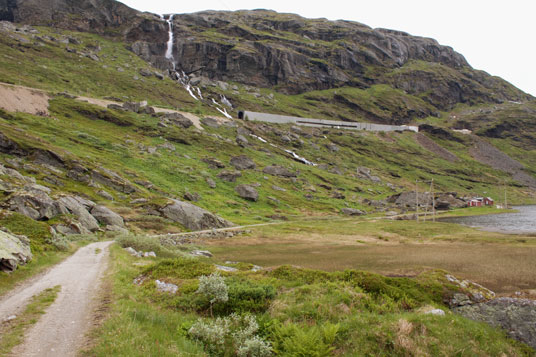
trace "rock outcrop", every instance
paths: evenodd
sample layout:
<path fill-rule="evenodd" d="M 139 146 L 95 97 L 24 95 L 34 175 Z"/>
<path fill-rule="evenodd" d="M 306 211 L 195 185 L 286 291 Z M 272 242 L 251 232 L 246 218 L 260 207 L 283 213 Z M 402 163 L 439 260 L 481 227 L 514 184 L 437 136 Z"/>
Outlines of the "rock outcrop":
<path fill-rule="evenodd" d="M 172 203 L 161 209 L 161 212 L 164 217 L 181 224 L 188 229 L 193 230 L 200 230 L 216 228 L 224 228 L 233 226 L 232 223 L 203 209 L 190 203 L 177 200 L 172 200 Z"/>
<path fill-rule="evenodd" d="M 95 205 L 91 210 L 91 215 L 100 223 L 104 225 L 115 226 L 120 227 L 124 227 L 124 221 L 122 217 L 108 208 L 104 206 L 100 205 Z"/>
<path fill-rule="evenodd" d="M 0 21 L 9 21 L 37 25 L 51 25 L 62 28 L 83 31 L 89 31 L 101 33 L 106 33 L 108 28 L 119 27 L 124 25 L 137 16 L 138 12 L 117 1 L 109 0 L 88 0 L 80 1 L 58 0 L 2 0 L 0 3 Z"/>
<path fill-rule="evenodd" d="M 494 299 L 484 303 L 472 304 L 468 304 L 454 308 L 454 312 L 472 320 L 488 323 L 490 325 L 504 329 L 509 336 L 517 340 L 521 341 L 536 349 L 536 301 L 527 299 L 505 298 Z"/>
<path fill-rule="evenodd" d="M 76 196 L 66 196 L 59 198 L 57 202 L 66 208 L 66 213 L 69 213 L 75 216 L 80 224 L 85 228 L 90 231 L 95 231 L 99 229 L 99 224 L 96 218 L 92 216 L 88 210 L 95 206 L 95 203 L 81 198 Z"/>
<path fill-rule="evenodd" d="M 28 238 L 21 236 L 16 236 L 7 232 L 0 230 L 0 271 L 9 272 L 14 271 L 18 265 L 24 265 L 32 259 L 32 255 Z"/>

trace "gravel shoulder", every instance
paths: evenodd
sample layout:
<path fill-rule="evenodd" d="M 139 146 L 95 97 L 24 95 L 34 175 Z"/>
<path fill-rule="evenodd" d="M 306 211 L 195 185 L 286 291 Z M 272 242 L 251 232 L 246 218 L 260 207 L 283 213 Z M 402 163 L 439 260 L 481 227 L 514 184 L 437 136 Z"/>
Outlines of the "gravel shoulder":
<path fill-rule="evenodd" d="M 99 291 L 100 279 L 107 267 L 108 259 L 108 248 L 113 242 L 97 242 L 81 248 L 73 255 L 38 278 L 34 279 L 11 292 L 0 300 L 0 321 L 4 321 L 8 316 L 15 315 L 25 307 L 31 297 L 48 288 L 61 285 L 61 290 L 56 300 L 34 326 L 30 329 L 25 337 L 25 342 L 13 349 L 13 356 L 75 356 L 84 342 L 86 332 L 90 329 L 93 318 L 92 311 L 96 303 L 95 299 Z"/>

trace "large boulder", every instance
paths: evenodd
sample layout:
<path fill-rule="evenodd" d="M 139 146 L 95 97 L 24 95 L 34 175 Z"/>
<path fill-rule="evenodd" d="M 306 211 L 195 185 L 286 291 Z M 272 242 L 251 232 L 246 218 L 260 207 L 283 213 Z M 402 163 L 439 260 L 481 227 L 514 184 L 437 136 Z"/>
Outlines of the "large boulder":
<path fill-rule="evenodd" d="M 219 121 L 213 118 L 207 117 L 201 119 L 201 124 L 202 124 L 211 128 L 219 128 L 221 125 Z"/>
<path fill-rule="evenodd" d="M 341 209 L 341 213 L 345 215 L 352 216 L 357 216 L 366 215 L 366 212 L 363 211 L 358 209 L 352 208 L 348 208 L 346 207 Z"/>
<path fill-rule="evenodd" d="M 0 230 L 0 271 L 9 272 L 14 271 L 18 265 L 24 265 L 32 259 L 32 255 L 28 238 L 21 236 L 17 236 Z"/>
<path fill-rule="evenodd" d="M 82 226 L 90 231 L 95 231 L 99 229 L 99 225 L 97 220 L 89 213 L 88 209 L 92 209 L 92 201 L 86 200 L 82 198 L 75 196 L 65 196 L 58 199 L 57 202 L 63 206 L 69 213 L 74 215 Z"/>
<path fill-rule="evenodd" d="M 245 155 L 241 155 L 239 156 L 231 157 L 230 164 L 236 168 L 234 169 L 241 170 L 253 169 L 257 168 L 255 163 L 252 159 Z"/>
<path fill-rule="evenodd" d="M 181 224 L 185 227 L 191 230 L 199 230 L 230 227 L 234 225 L 234 224 L 203 209 L 197 206 L 187 202 L 176 200 L 172 200 L 172 203 L 161 209 L 161 212 L 164 217 Z"/>
<path fill-rule="evenodd" d="M 292 172 L 286 168 L 281 166 L 275 165 L 270 165 L 272 166 L 268 166 L 263 169 L 263 173 L 275 176 L 290 178 L 299 176 L 298 175 L 298 173 L 294 172 Z"/>
<path fill-rule="evenodd" d="M 162 119 L 165 121 L 170 122 L 177 126 L 179 126 L 186 129 L 192 126 L 193 126 L 193 122 L 182 114 L 175 112 L 171 112 L 173 113 L 167 113 L 162 116 Z"/>
<path fill-rule="evenodd" d="M 247 185 L 243 184 L 236 187 L 235 186 L 235 190 L 239 196 L 247 200 L 253 201 L 255 202 L 258 200 L 259 194 L 257 190 L 253 187 L 251 185 Z"/>
<path fill-rule="evenodd" d="M 6 204 L 7 208 L 11 211 L 17 212 L 35 220 L 48 220 L 58 215 L 58 214 L 67 213 L 58 203 L 53 200 L 43 191 L 36 191 L 28 192 L 24 191 L 15 193 L 9 198 Z"/>
<path fill-rule="evenodd" d="M 91 210 L 91 215 L 96 218 L 99 223 L 105 225 L 121 227 L 125 226 L 124 225 L 124 221 L 122 217 L 108 208 L 104 206 L 100 205 L 95 205 Z"/>

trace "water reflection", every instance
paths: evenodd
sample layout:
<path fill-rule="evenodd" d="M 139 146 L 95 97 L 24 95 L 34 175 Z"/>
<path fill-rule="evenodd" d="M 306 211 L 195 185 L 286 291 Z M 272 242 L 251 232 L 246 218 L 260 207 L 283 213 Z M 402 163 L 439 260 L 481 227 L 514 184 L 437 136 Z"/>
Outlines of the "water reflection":
<path fill-rule="evenodd" d="M 454 217 L 442 218 L 441 221 L 444 222 L 456 223 L 479 228 L 490 231 L 509 233 L 536 233 L 536 205 L 532 205 L 528 206 L 518 206 L 512 207 L 519 212 L 513 213 L 505 213 L 479 216 L 463 217 Z"/>

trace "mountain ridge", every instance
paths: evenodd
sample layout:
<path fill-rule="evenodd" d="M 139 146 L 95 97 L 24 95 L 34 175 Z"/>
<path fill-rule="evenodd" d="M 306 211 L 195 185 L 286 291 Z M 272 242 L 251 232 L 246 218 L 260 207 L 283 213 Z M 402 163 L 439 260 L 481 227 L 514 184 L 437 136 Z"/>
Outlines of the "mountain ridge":
<path fill-rule="evenodd" d="M 189 77 L 205 77 L 211 80 L 230 81 L 262 88 L 271 88 L 286 94 L 298 94 L 312 91 L 346 87 L 367 89 L 375 85 L 388 85 L 422 99 L 436 110 L 418 110 L 411 118 L 433 115 L 434 111 L 449 110 L 459 103 L 501 103 L 507 101 L 525 101 L 533 98 L 502 79 L 472 68 L 462 55 L 430 38 L 415 36 L 400 31 L 380 28 L 374 29 L 361 23 L 344 20 L 307 19 L 298 15 L 278 13 L 271 10 L 258 9 L 234 11 L 205 11 L 189 14 L 175 14 L 173 20 L 173 53 L 176 69 L 193 74 Z M 4 0 L 0 4 L 0 19 L 10 19 L 9 11 L 16 22 L 51 25 L 74 30 L 96 32 L 120 37 L 129 43 L 133 52 L 161 70 L 170 70 L 173 66 L 165 56 L 168 37 L 168 24 L 160 15 L 139 12 L 113 0 L 89 0 L 78 2 L 63 0 L 34 1 Z M 344 104 L 349 98 L 339 98 Z"/>

